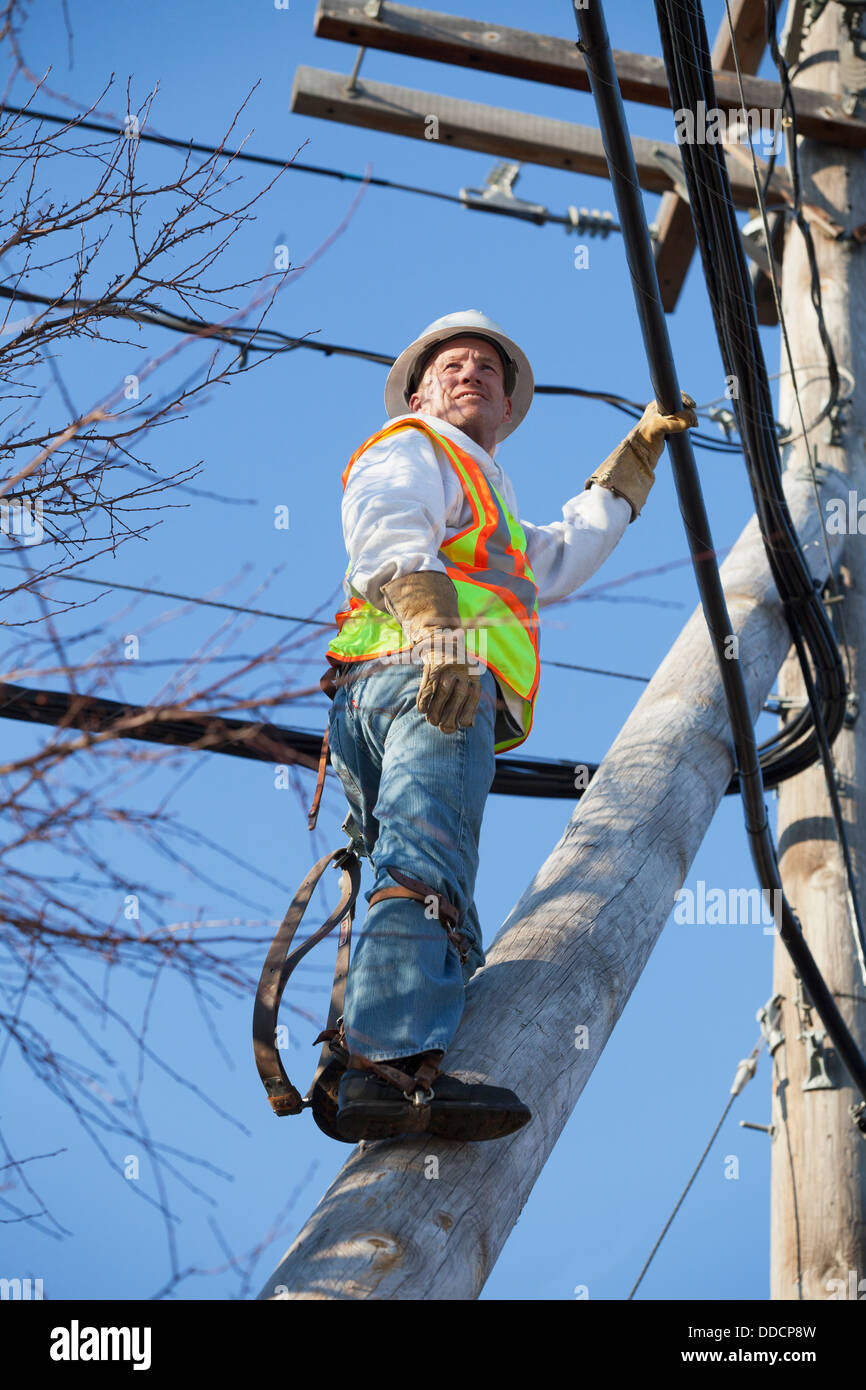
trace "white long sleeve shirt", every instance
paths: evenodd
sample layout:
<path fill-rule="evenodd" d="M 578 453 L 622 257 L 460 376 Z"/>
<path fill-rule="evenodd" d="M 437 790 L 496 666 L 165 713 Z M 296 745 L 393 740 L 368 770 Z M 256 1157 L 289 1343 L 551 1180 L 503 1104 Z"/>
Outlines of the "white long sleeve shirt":
<path fill-rule="evenodd" d="M 472 513 L 455 470 L 441 447 L 418 429 L 401 431 L 368 447 L 350 470 L 342 501 L 342 523 L 349 564 L 344 586 L 348 599 L 351 587 L 377 608 L 385 608 L 381 587 L 404 575 L 423 570 L 446 571 L 438 552 L 443 543 L 472 523 Z M 563 520 L 539 526 L 521 517 L 513 485 L 496 460 L 455 425 L 419 411 L 395 419 L 416 418 L 425 421 L 468 452 L 525 530 L 528 559 L 536 579 L 539 608 L 565 597 L 586 582 L 606 560 L 624 534 L 633 514 L 628 500 L 597 484 L 581 491 L 562 506 Z M 514 721 L 520 730 L 520 697 L 497 681 Z"/>

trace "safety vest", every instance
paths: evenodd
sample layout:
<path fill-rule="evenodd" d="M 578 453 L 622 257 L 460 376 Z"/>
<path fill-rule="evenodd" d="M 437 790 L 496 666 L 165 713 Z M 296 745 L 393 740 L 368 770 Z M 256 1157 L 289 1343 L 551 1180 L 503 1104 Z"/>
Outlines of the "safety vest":
<path fill-rule="evenodd" d="M 442 448 L 456 472 L 472 512 L 472 523 L 442 544 L 438 554 L 455 586 L 461 625 L 467 632 L 467 654 L 472 654 L 520 697 L 523 733 L 518 735 L 497 718 L 494 747 L 497 754 L 525 742 L 531 729 L 540 671 L 537 587 L 526 553 L 526 534 L 475 460 L 461 447 L 422 420 L 406 419 L 385 427 L 366 440 L 352 456 L 341 477 L 344 489 L 352 466 L 369 446 L 405 428 L 419 429 Z M 326 654 L 336 661 L 351 663 L 404 651 L 410 647 L 399 622 L 352 590 L 348 607 L 335 614 L 338 633 Z"/>

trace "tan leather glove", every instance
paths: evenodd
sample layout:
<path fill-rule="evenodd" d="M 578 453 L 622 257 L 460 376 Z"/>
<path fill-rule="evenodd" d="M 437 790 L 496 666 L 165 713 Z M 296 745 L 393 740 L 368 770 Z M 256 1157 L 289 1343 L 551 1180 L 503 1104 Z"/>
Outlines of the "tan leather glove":
<path fill-rule="evenodd" d="M 641 418 L 632 430 L 585 483 L 587 489 L 596 481 L 628 500 L 632 508 L 632 522 L 638 517 L 655 479 L 654 469 L 663 451 L 666 435 L 698 426 L 698 419 L 694 409 L 695 401 L 683 391 L 682 398 L 686 410 L 663 416 L 655 399 L 647 405 Z"/>
<path fill-rule="evenodd" d="M 466 661 L 466 640 L 459 613 L 456 588 L 448 575 L 438 571 L 421 571 L 401 577 L 381 587 L 386 610 L 399 621 L 414 650 L 417 646 L 423 661 L 424 671 L 417 698 L 417 707 L 431 725 L 438 726 L 443 733 L 453 733 L 460 727 L 470 727 L 474 721 L 481 693 L 481 672 Z"/>

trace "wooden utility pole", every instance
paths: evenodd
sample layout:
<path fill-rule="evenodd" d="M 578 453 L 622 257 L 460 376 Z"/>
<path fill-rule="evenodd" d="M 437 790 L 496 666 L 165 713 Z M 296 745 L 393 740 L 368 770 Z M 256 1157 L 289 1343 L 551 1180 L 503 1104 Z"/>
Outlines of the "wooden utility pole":
<path fill-rule="evenodd" d="M 516 905 L 487 954 L 487 965 L 470 982 L 464 1016 L 448 1058 L 448 1070 L 468 1078 L 506 1082 L 529 1104 L 535 1118 L 522 1131 L 500 1142 L 462 1145 L 424 1138 L 375 1143 L 352 1153 L 259 1296 L 265 1299 L 476 1299 L 649 958 L 732 774 L 732 742 L 718 669 L 702 610 L 698 608 L 648 686 L 580 801 L 555 848 Z M 754 718 L 764 702 L 790 643 L 788 630 L 754 517 L 721 568 L 722 577 Z M 827 573 L 811 482 L 785 476 L 785 490 L 793 519 L 818 578 Z M 822 496 L 836 495 L 844 479 L 831 472 Z M 838 557 L 841 538 L 831 538 L 831 555 Z M 745 831 L 742 848 L 744 870 L 749 862 Z"/>
<path fill-rule="evenodd" d="M 777 939 L 773 991 L 781 1000 L 780 1030 L 785 1040 L 773 1049 L 773 1133 L 771 1195 L 771 1298 L 778 1299 L 866 1298 L 866 1143 L 850 1121 L 849 1106 L 859 1099 L 831 1054 L 822 1060 L 820 1019 L 805 1013 L 789 957 Z M 779 792 L 777 837 L 781 873 L 787 897 L 803 923 L 809 945 L 861 1050 L 866 1049 L 866 989 L 857 960 L 846 898 L 846 882 L 822 769 L 819 765 L 782 784 Z M 853 376 L 853 395 L 837 419 L 825 420 L 810 436 L 815 456 L 847 476 L 839 497 L 856 522 L 858 499 L 866 498 L 866 395 L 866 250 L 855 240 L 833 240 L 813 226 L 827 330 L 840 365 Z M 789 223 L 784 254 L 783 303 L 807 426 L 820 411 L 828 395 L 825 359 L 810 298 L 810 273 L 799 229 Z M 799 145 L 804 198 L 819 203 L 848 230 L 866 219 L 866 163 L 862 154 L 805 138 Z M 802 78 L 839 101 L 866 91 L 866 63 L 854 56 L 846 15 L 832 2 L 806 34 L 799 60 L 809 59 Z M 857 882 L 866 885 L 866 708 L 841 732 L 832 747 Z M 846 645 L 837 622 L 836 632 L 852 666 L 852 693 L 863 702 L 866 619 L 866 535 L 856 530 L 845 537 L 840 593 Z M 780 672 L 779 693 L 804 700 L 799 664 L 794 654 Z M 788 375 L 783 375 L 779 415 L 799 433 L 801 429 Z M 803 439 L 791 445 L 786 463 L 799 471 L 808 467 Z M 783 344 L 780 368 L 789 371 Z M 851 381 L 843 378 L 842 395 L 847 395 Z"/>

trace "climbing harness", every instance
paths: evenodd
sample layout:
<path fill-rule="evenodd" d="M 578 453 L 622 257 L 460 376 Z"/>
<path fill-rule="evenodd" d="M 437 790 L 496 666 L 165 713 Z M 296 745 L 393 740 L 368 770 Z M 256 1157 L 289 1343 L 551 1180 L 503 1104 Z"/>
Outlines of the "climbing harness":
<path fill-rule="evenodd" d="M 276 1116 L 300 1114 L 304 1108 L 311 1107 L 318 1125 L 330 1134 L 336 1107 L 333 1086 L 336 1071 L 341 1071 L 340 1056 L 348 1057 L 342 1037 L 342 1011 L 351 944 L 351 928 L 361 881 L 359 857 L 350 844 L 323 856 L 307 874 L 294 897 L 267 954 L 256 993 L 253 1017 L 253 1041 L 256 1067 Z M 299 961 L 340 922 L 337 958 L 327 1023 L 314 1042 L 323 1044 L 312 1083 L 303 1099 L 289 1078 L 282 1063 L 277 1038 L 278 1011 L 285 986 Z M 322 875 L 331 862 L 341 869 L 341 898 L 336 908 L 318 930 L 291 951 L 292 943 L 311 896 Z M 335 1130 L 330 1137 L 339 1137 Z"/>
<path fill-rule="evenodd" d="M 440 1073 L 440 1068 L 433 1054 L 425 1054 L 412 1075 L 391 1063 L 375 1062 L 360 1054 L 353 1053 L 348 1056 L 348 1069 L 370 1071 L 401 1091 L 403 1096 L 418 1110 L 428 1106 L 434 1097 L 433 1083 Z"/>
<path fill-rule="evenodd" d="M 322 857 L 309 871 L 297 891 L 269 949 L 256 992 L 253 1017 L 253 1039 L 256 1067 L 275 1115 L 297 1115 L 309 1107 L 319 1128 L 331 1138 L 348 1143 L 336 1127 L 337 1095 L 341 1078 L 347 1068 L 371 1071 L 400 1088 L 415 1107 L 427 1105 L 433 1096 L 432 1082 L 439 1073 L 438 1065 L 426 1053 L 413 1076 L 388 1063 L 374 1062 L 362 1054 L 350 1053 L 343 1029 L 343 1009 L 350 957 L 352 925 L 361 882 L 360 858 L 366 856 L 362 838 L 350 813 L 342 827 L 350 837 L 350 843 Z M 334 978 L 326 1024 L 313 1043 L 323 1044 L 312 1082 L 303 1098 L 288 1076 L 281 1060 L 277 1035 L 279 1006 L 286 986 L 299 961 L 340 923 Z M 459 929 L 460 910 L 439 891 L 389 864 L 385 869 L 396 884 L 378 890 L 369 898 L 369 907 L 381 900 L 397 897 L 418 900 L 441 923 L 463 966 L 468 958 L 471 942 Z M 341 901 L 320 928 L 292 950 L 294 938 L 316 886 L 331 863 L 341 870 Z M 315 829 L 323 790 L 328 753 L 328 730 L 326 726 L 313 801 L 308 816 L 308 829 Z M 332 698 L 336 688 L 332 668 L 320 680 L 321 688 Z"/>
<path fill-rule="evenodd" d="M 443 926 L 449 939 L 456 948 L 461 964 L 465 964 L 469 954 L 470 944 L 468 938 L 458 930 L 459 912 L 445 897 L 420 881 L 404 874 L 392 865 L 386 865 L 386 871 L 401 886 L 389 887 L 377 890 L 368 901 L 370 907 L 380 900 L 395 897 L 403 897 L 415 899 L 424 903 L 428 909 L 432 899 L 436 904 L 435 916 Z"/>
<path fill-rule="evenodd" d="M 433 1098 L 432 1082 L 439 1073 L 439 1067 L 426 1053 L 413 1076 L 389 1063 L 375 1062 L 358 1053 L 350 1053 L 343 1028 L 343 1009 L 351 946 L 351 930 L 360 884 L 359 842 L 354 836 L 351 843 L 322 857 L 304 878 L 270 946 L 257 988 L 253 1017 L 253 1037 L 256 1066 L 275 1115 L 297 1115 L 311 1107 L 316 1124 L 330 1137 L 347 1143 L 336 1127 L 337 1094 L 342 1073 L 348 1068 L 369 1070 L 398 1087 L 416 1107 L 426 1105 Z M 314 1077 L 304 1098 L 291 1082 L 282 1063 L 277 1036 L 279 1006 L 287 983 L 300 960 L 339 924 L 340 928 L 334 977 L 326 1026 L 313 1041 L 323 1045 Z M 429 906 L 436 904 L 435 915 L 458 954 L 462 966 L 468 958 L 470 942 L 458 929 L 460 911 L 439 891 L 389 865 L 386 870 L 398 884 L 375 891 L 369 900 L 370 907 L 380 900 L 396 897 L 409 898 Z M 341 870 L 341 900 L 322 926 L 291 951 L 291 946 L 314 890 L 328 866 L 332 863 Z M 344 828 L 354 824 L 349 817 Z"/>

